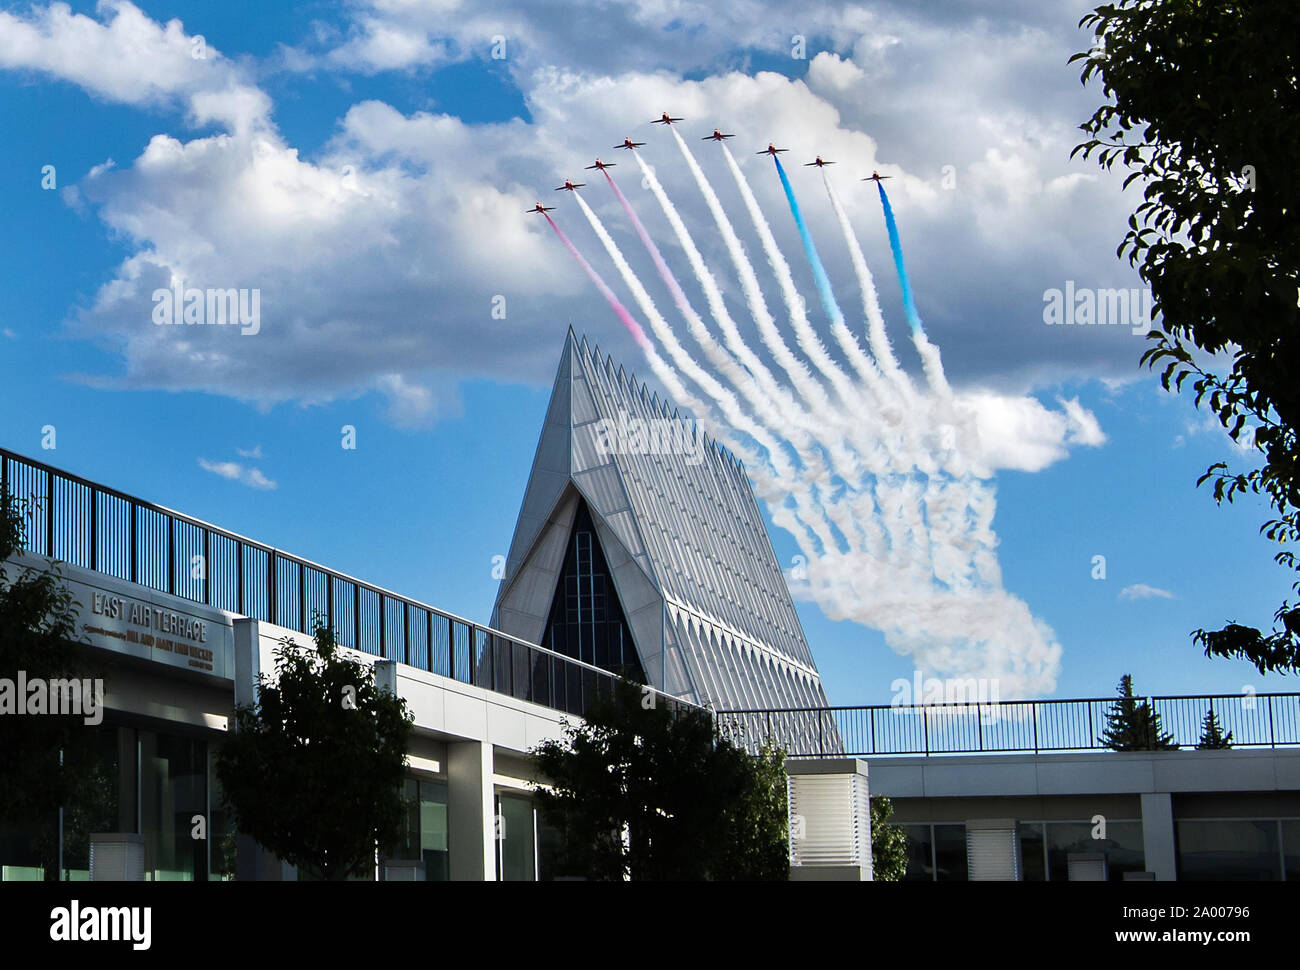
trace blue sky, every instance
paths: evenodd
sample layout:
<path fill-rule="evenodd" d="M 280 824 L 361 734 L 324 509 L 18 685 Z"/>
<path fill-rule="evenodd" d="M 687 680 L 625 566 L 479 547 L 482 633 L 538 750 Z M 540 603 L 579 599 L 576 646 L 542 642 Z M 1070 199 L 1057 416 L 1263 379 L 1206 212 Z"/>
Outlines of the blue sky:
<path fill-rule="evenodd" d="M 541 18 L 524 4 L 391 3 L 10 5 L 0 17 L 1 176 L 5 183 L 0 444 L 476 619 L 487 620 L 495 592 L 491 558 L 506 552 L 568 323 L 658 384 L 608 307 L 525 208 L 626 135 L 639 139 L 741 319 L 745 304 L 708 212 L 668 138 L 647 121 L 664 109 L 682 112 L 687 138 L 726 129 L 828 347 L 810 273 L 775 178 L 750 155 L 771 140 L 788 146 L 792 181 L 851 328 L 863 331 L 855 278 L 816 174 L 796 164 L 823 153 L 872 269 L 894 348 L 918 382 L 878 203 L 861 175 L 887 171 L 921 315 L 980 439 L 971 452 L 992 465 L 1000 588 L 1025 605 L 1061 648 L 1050 694 L 1105 697 L 1124 671 L 1147 693 L 1291 689 L 1292 681 L 1200 655 L 1187 633 L 1231 621 L 1266 625 L 1289 582 L 1256 529 L 1267 513 L 1258 502 L 1219 510 L 1194 480 L 1215 459 L 1246 460 L 1211 423 L 1136 367 L 1143 339 L 1119 327 L 1044 327 L 1041 294 L 1074 279 L 1081 288 L 1140 285 L 1113 254 L 1135 196 L 1067 153 L 1098 96 L 1064 60 L 1088 42 L 1073 27 L 1084 10 L 1068 3 L 939 5 L 923 15 L 903 4 L 813 5 L 793 23 L 759 0 L 713 12 L 706 3 L 599 7 L 568 0 Z M 927 631 L 903 618 L 887 643 L 878 609 L 858 609 L 835 577 L 797 605 L 832 703 L 884 703 L 915 663 L 895 649 Z M 261 289 L 264 325 L 255 338 L 227 329 L 176 337 L 150 323 L 152 282 L 176 273 L 204 285 Z M 664 218 L 627 159 L 615 174 L 700 309 L 706 304 Z M 771 308 L 782 305 L 738 196 L 715 155 L 698 154 L 758 271 Z M 576 207 L 561 198 L 555 217 L 635 313 L 637 306 Z M 659 282 L 608 192 L 586 193 L 648 287 Z M 779 559 L 788 566 L 804 551 L 785 528 L 768 523 Z M 339 448 L 341 426 L 357 427 L 357 450 Z M 57 449 L 41 451 L 43 426 L 57 428 Z M 488 312 L 498 294 L 510 308 L 504 322 Z M 45 165 L 55 165 L 57 189 L 41 189 Z M 806 57 L 790 56 L 793 35 L 806 37 Z M 507 57 L 490 57 L 495 36 L 506 38 Z M 1091 578 L 1097 555 L 1106 557 L 1106 579 Z"/>

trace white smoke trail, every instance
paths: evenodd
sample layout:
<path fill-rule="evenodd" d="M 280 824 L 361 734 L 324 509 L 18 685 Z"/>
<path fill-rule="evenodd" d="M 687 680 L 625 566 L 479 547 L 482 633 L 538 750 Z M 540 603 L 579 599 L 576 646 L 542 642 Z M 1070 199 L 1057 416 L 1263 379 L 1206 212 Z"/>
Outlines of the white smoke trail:
<path fill-rule="evenodd" d="M 768 261 L 777 278 L 800 347 L 818 369 L 831 383 L 843 403 L 852 407 L 858 403 L 859 397 L 846 376 L 831 358 L 808 321 L 804 302 L 795 285 L 789 266 L 779 248 L 768 224 L 747 181 L 726 145 L 720 145 L 758 235 Z M 684 143 L 677 137 L 684 151 L 688 151 Z M 702 171 L 696 180 L 702 180 Z"/>
<path fill-rule="evenodd" d="M 724 339 L 720 344 L 683 296 L 677 306 L 706 357 L 699 364 L 685 351 L 590 206 L 577 200 L 672 361 L 723 412 L 720 422 L 704 403 L 692 403 L 716 428 L 714 435 L 743 457 L 774 523 L 790 533 L 806 562 L 804 575 L 790 577 L 792 593 L 813 599 L 831 620 L 850 619 L 881 631 L 892 650 L 912 657 L 920 670 L 944 677 L 995 677 L 1002 696 L 1031 696 L 1053 690 L 1062 652 L 1051 630 L 1002 585 L 993 522 L 996 506 L 987 446 L 979 440 L 973 401 L 955 396 L 944 372 L 939 348 L 919 333 L 913 339 L 924 371 L 924 385 L 913 384 L 890 347 L 874 284 L 848 217 L 827 181 L 827 190 L 858 278 L 867 324 L 866 349 L 848 329 L 834 335 L 853 369 L 844 372 L 812 330 L 789 268 L 735 159 L 721 146 L 782 292 L 799 347 L 816 369 L 812 371 L 785 342 L 763 301 L 757 276 L 717 197 L 680 137 L 673 133 L 721 232 L 764 345 L 790 381 L 793 396 L 747 346 L 727 312 L 717 281 L 653 172 L 637 159 L 700 284 Z M 688 395 L 675 370 L 663 364 L 675 385 L 661 377 L 671 394 Z"/>

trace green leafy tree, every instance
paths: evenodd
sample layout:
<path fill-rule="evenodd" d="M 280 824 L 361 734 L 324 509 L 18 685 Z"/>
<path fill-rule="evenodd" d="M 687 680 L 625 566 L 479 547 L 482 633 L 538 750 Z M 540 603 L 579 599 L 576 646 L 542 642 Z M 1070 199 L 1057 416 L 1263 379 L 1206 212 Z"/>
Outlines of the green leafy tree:
<path fill-rule="evenodd" d="M 33 847 L 41 856 L 47 880 L 57 878 L 58 839 L 57 812 L 64 806 L 67 819 L 79 819 L 98 798 L 96 726 L 86 725 L 84 715 L 68 714 L 19 715 L 12 712 L 0 716 L 0 824 L 31 834 Z M 0 491 L 0 677 L 16 685 L 21 671 L 29 683 L 35 680 L 86 682 L 101 673 L 87 647 L 77 639 L 77 612 L 56 562 L 50 561 L 45 568 L 22 567 L 10 561 L 25 550 L 31 503 L 16 498 L 6 489 Z"/>
<path fill-rule="evenodd" d="M 342 654 L 331 631 L 317 620 L 313 646 L 300 646 L 287 636 L 275 650 L 275 678 L 261 675 L 257 703 L 235 708 L 235 728 L 219 749 L 216 769 L 225 800 L 237 820 L 238 829 L 310 877 L 332 880 L 364 875 L 373 869 L 377 846 L 390 845 L 400 834 L 404 805 L 401 790 L 406 768 L 406 751 L 413 720 L 401 698 L 377 686 L 371 664 Z"/>
<path fill-rule="evenodd" d="M 533 750 L 537 768 L 547 785 L 537 787 L 536 796 L 545 819 L 560 831 L 560 867 L 566 873 L 601 880 L 788 879 L 788 840 L 784 754 L 768 745 L 755 756 L 717 733 L 708 713 L 688 708 L 672 712 L 642 686 L 620 679 L 611 691 L 593 701 L 581 722 L 565 722 L 563 738 L 547 740 Z"/>
<path fill-rule="evenodd" d="M 1099 7 L 1079 22 L 1095 32 L 1098 46 L 1071 59 L 1084 61 L 1082 81 L 1100 77 L 1106 101 L 1081 128 L 1090 138 L 1074 149 L 1109 169 L 1118 161 L 1130 171 L 1124 184 L 1140 179 L 1145 192 L 1119 248 L 1149 286 L 1162 320 L 1141 360 L 1149 367 L 1163 366 L 1162 384 L 1180 391 L 1189 378 L 1197 407 L 1206 403 L 1233 439 L 1250 447 L 1258 466 L 1233 473 L 1226 462 L 1213 463 L 1197 484 L 1211 482 L 1216 503 L 1251 493 L 1267 498 L 1275 516 L 1260 528 L 1265 537 L 1284 545 L 1300 539 L 1300 452 L 1296 431 L 1300 410 L 1300 308 L 1297 303 L 1300 268 L 1300 182 L 1293 175 L 1300 151 L 1300 102 L 1294 38 L 1300 35 L 1300 5 L 1291 0 L 1253 0 L 1243 3 L 1196 0 L 1117 0 Z M 1271 632 L 1233 622 L 1218 630 L 1197 629 L 1192 635 L 1209 656 L 1245 658 L 1262 672 L 1300 670 L 1300 606 L 1288 600 L 1277 609 Z M 1294 554 L 1285 548 L 1274 556 L 1279 565 L 1300 570 Z"/>
<path fill-rule="evenodd" d="M 1216 712 L 1212 708 L 1207 711 L 1202 723 L 1201 736 L 1196 748 L 1202 750 L 1225 749 L 1230 748 L 1233 735 L 1231 731 L 1224 734 Z"/>
<path fill-rule="evenodd" d="M 880 795 L 870 798 L 872 858 L 873 880 L 878 881 L 901 881 L 906 877 L 908 859 L 907 840 L 902 828 L 889 822 L 893 812 L 892 801 L 886 796 Z"/>
<path fill-rule="evenodd" d="M 1134 696 L 1131 676 L 1124 673 L 1118 687 L 1119 697 L 1107 715 L 1107 724 L 1103 734 L 1098 740 L 1106 746 L 1116 751 L 1167 750 L 1176 748 L 1171 735 L 1162 731 L 1161 718 L 1146 699 L 1140 701 Z"/>

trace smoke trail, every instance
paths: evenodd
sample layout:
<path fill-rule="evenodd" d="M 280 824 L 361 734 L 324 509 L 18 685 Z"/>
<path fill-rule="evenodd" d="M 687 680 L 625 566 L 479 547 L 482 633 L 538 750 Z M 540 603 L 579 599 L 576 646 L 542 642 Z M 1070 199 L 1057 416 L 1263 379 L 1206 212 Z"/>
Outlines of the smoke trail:
<path fill-rule="evenodd" d="M 667 347 L 675 362 L 712 397 L 717 401 L 732 424 L 755 440 L 766 451 L 778 476 L 789 476 L 792 471 L 779 443 L 740 408 L 734 395 L 697 364 L 686 354 L 669 326 L 599 218 L 582 197 L 575 194 L 575 199 L 628 286 L 661 342 Z M 756 455 L 744 454 L 748 464 L 757 464 Z M 692 407 L 698 414 L 702 406 L 697 400 Z"/>
<path fill-rule="evenodd" d="M 764 342 L 800 394 L 809 401 L 815 414 L 829 409 L 829 400 L 825 390 L 808 369 L 785 345 L 767 308 L 756 275 L 740 241 L 717 196 L 684 140 L 674 130 L 673 135 L 722 235 L 730 256 L 739 276 L 749 308 Z M 717 304 L 721 307 L 721 295 L 699 256 L 698 251 L 673 207 L 660 188 L 656 194 L 693 263 L 698 259 L 700 264 L 697 275 L 703 272 L 707 277 L 706 292 L 713 307 L 715 293 Z M 650 184 L 653 191 L 658 184 L 651 173 Z"/>
<path fill-rule="evenodd" d="M 543 213 L 547 221 L 563 244 L 598 289 L 642 350 L 648 353 L 654 353 L 654 348 L 644 331 L 598 274 L 548 214 Z"/>
<path fill-rule="evenodd" d="M 873 277 L 867 264 L 857 236 L 839 199 L 824 169 L 822 175 L 829 199 L 844 236 L 859 285 L 865 315 L 868 325 L 868 336 L 872 352 L 883 370 L 899 387 L 901 391 L 910 396 L 912 389 L 906 374 L 898 364 L 888 337 Z"/>
<path fill-rule="evenodd" d="M 882 183 L 877 180 L 877 186 L 883 209 L 891 248 L 901 288 L 905 315 L 911 328 L 913 335 L 925 333 L 915 305 L 912 288 L 905 264 L 899 233 L 891 204 Z"/>
<path fill-rule="evenodd" d="M 778 439 L 742 409 L 734 395 L 694 361 L 684 350 L 598 216 L 581 197 L 575 195 L 575 199 L 628 286 L 661 342 L 667 347 L 675 362 L 719 404 L 731 425 L 752 439 L 767 452 L 772 470 L 782 489 L 790 495 L 795 504 L 795 514 L 823 546 L 832 546 L 834 541 L 824 508 L 816 502 L 810 490 L 800 485 Z M 755 476 L 764 479 L 766 485 L 775 487 L 778 483 L 769 479 L 758 457 L 730 436 L 725 436 L 726 425 L 715 420 L 707 406 L 690 396 L 684 388 L 674 393 L 688 395 L 681 398 L 700 418 L 713 426 L 715 439 L 729 441 Z"/>
<path fill-rule="evenodd" d="M 773 463 L 791 447 L 802 461 L 805 447 L 816 460 L 784 464 L 774 473 L 765 462 L 745 460 L 774 524 L 789 531 L 808 564 L 802 575 L 789 577 L 793 593 L 812 598 L 830 619 L 851 619 L 882 631 L 891 650 L 914 658 L 918 668 L 944 676 L 998 678 L 1003 694 L 1050 692 L 1059 669 L 1061 649 L 1051 630 L 1002 587 L 993 522 L 996 505 L 992 484 L 973 477 L 967 455 L 983 457 L 970 400 L 955 400 L 944 378 L 939 350 L 924 334 L 906 276 L 893 212 L 885 210 L 914 342 L 925 367 L 928 385 L 913 387 L 891 352 L 870 273 L 848 220 L 827 181 L 827 189 L 858 274 L 868 326 L 866 341 L 859 345 L 844 322 L 782 166 L 777 167 L 837 339 L 846 334 L 879 379 L 875 389 L 881 406 L 862 407 L 874 394 L 857 367 L 840 371 L 812 330 L 782 253 L 730 153 L 725 152 L 783 292 L 800 345 L 822 372 L 810 371 L 785 345 L 766 311 L 753 269 L 698 166 L 691 166 L 723 235 L 763 338 L 779 362 L 779 347 L 796 363 L 796 399 L 780 384 L 778 398 L 739 362 L 748 350 L 726 313 L 717 285 L 662 187 L 638 157 L 643 172 L 682 244 L 727 338 L 728 354 L 695 313 L 667 263 L 612 178 L 606 176 L 682 314 L 709 356 L 697 363 L 691 359 L 590 207 L 577 200 L 638 302 L 657 341 L 687 377 L 718 401 L 729 424 L 716 424 L 738 456 L 757 445 Z M 688 400 L 676 370 L 651 360 L 670 394 Z M 829 407 L 823 375 L 849 407 Z M 587 266 L 583 266 L 614 306 L 618 303 Z M 700 421 L 714 421 L 706 405 L 696 403 Z M 896 424 L 884 417 L 891 410 L 903 415 Z M 689 166 L 690 153 L 674 131 Z M 777 414 L 762 413 L 777 400 Z"/>
<path fill-rule="evenodd" d="M 775 399 L 764 394 L 762 389 L 714 340 L 689 300 L 635 211 L 608 172 L 604 172 L 606 178 L 656 267 L 657 271 L 672 295 L 675 304 L 686 320 L 688 328 L 711 360 L 738 387 L 749 392 L 745 396 L 760 410 L 769 412 L 780 405 L 788 415 L 795 404 L 787 393 Z M 699 265 L 704 269 L 702 258 Z M 638 162 L 645 167 L 638 156 Z"/>
<path fill-rule="evenodd" d="M 803 216 L 795 194 L 786 172 L 778 157 L 774 155 L 773 160 L 810 265 L 823 307 L 831 322 L 831 329 L 839 345 L 875 398 L 883 404 L 889 402 L 889 395 L 881 386 L 881 374 L 846 325 L 843 314 L 834 296 L 833 289 Z"/>

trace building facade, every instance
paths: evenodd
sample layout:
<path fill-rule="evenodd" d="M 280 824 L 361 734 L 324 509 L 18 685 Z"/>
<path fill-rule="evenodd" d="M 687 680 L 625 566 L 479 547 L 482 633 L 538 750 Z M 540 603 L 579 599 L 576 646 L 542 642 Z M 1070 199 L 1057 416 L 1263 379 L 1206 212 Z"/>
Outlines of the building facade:
<path fill-rule="evenodd" d="M 508 634 L 612 670 L 622 670 L 663 692 L 715 710 L 750 708 L 818 708 L 827 705 L 820 678 L 742 464 L 629 374 L 569 330 L 493 613 L 492 625 Z"/>

